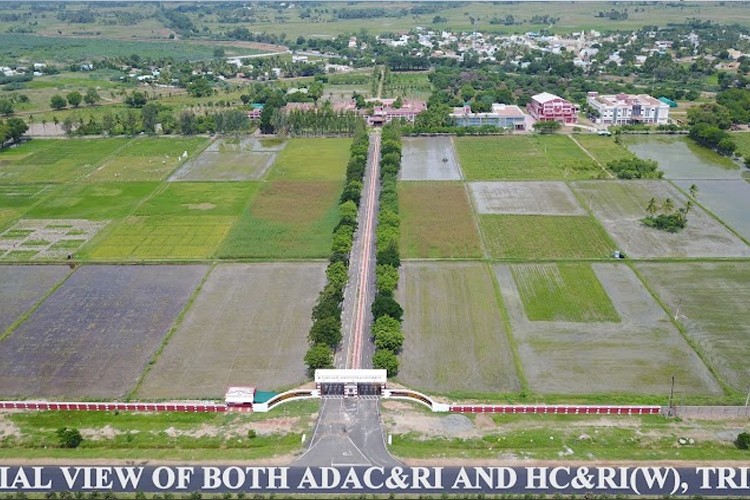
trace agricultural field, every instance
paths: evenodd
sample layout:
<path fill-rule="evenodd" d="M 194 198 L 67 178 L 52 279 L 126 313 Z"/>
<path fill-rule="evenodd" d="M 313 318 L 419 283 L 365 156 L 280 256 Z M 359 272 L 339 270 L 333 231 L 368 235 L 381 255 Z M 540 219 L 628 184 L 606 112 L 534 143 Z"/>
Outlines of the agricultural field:
<path fill-rule="evenodd" d="M 631 136 L 623 138 L 623 143 L 634 153 L 639 157 L 657 161 L 660 169 L 665 172 L 665 178 L 672 179 L 740 179 L 740 166 L 728 158 L 720 155 L 709 149 L 699 145 L 688 138 L 669 136 Z"/>
<path fill-rule="evenodd" d="M 221 183 L 198 182 L 188 183 L 169 183 L 140 205 L 133 214 L 140 216 L 195 216 L 199 215 L 216 216 L 239 216 L 257 192 L 259 187 L 259 183 L 249 182 Z"/>
<path fill-rule="evenodd" d="M 85 178 L 83 182 L 140 181 L 146 181 L 163 180 L 185 160 L 192 157 L 209 142 L 204 138 L 169 138 L 139 138 L 133 140 L 117 151 L 116 156 L 107 160 Z"/>
<path fill-rule="evenodd" d="M 100 139 L 50 140 L 36 139 L 0 153 L 0 183 L 59 183 L 68 182 L 83 177 L 98 166 L 110 156 L 127 143 L 130 139 L 115 138 L 113 139 Z"/>
<path fill-rule="evenodd" d="M 574 263 L 561 264 L 520 264 L 511 266 L 511 271 L 527 317 L 531 321 L 603 322 L 619 322 L 620 318 L 609 297 L 594 273 L 590 265 Z"/>
<path fill-rule="evenodd" d="M 0 339 L 3 335 L 3 332 L 22 316 L 28 310 L 48 293 L 51 288 L 63 280 L 70 272 L 70 268 L 66 266 L 0 266 Z"/>
<path fill-rule="evenodd" d="M 479 219 L 485 245 L 491 257 L 501 259 L 571 259 L 604 258 L 612 254 L 615 246 L 599 223 L 590 216 L 499 215 L 480 215 Z"/>
<path fill-rule="evenodd" d="M 175 216 L 166 215 L 162 216 L 130 216 L 104 231 L 81 251 L 81 257 L 95 261 L 144 260 L 205 259 L 213 255 L 232 227 L 238 217 L 213 215 Z"/>
<path fill-rule="evenodd" d="M 237 139 L 219 139 L 209 146 L 198 156 L 189 160 L 170 177 L 170 181 L 229 181 L 258 180 L 264 176 L 276 158 L 276 153 L 284 147 L 286 143 L 271 146 L 263 145 L 261 141 L 249 138 Z"/>
<path fill-rule="evenodd" d="M 349 156 L 350 139 L 336 138 L 297 138 L 288 140 L 286 147 L 279 152 L 268 176 L 268 180 L 303 181 L 332 181 L 343 180 Z"/>
<path fill-rule="evenodd" d="M 476 208 L 477 213 L 482 214 L 548 215 L 586 215 L 586 211 L 580 206 L 573 193 L 566 183 L 554 181 L 530 182 L 474 182 L 468 183 Z"/>
<path fill-rule="evenodd" d="M 461 137 L 455 139 L 456 150 L 465 176 L 468 180 L 563 180 L 596 178 L 606 175 L 580 147 L 568 137 L 563 135 L 535 136 L 476 137 Z"/>
<path fill-rule="evenodd" d="M 207 270 L 206 266 L 84 266 L 77 270 L 22 323 L 0 343 L 0 370 L 3 374 L 3 383 L 0 392 L 3 397 L 24 396 L 45 397 L 112 398 L 124 396 L 132 387 Z"/>
<path fill-rule="evenodd" d="M 685 206 L 688 200 L 686 196 L 681 193 L 668 181 L 647 181 L 631 180 L 620 181 L 575 182 L 571 185 L 581 199 L 586 200 L 591 209 L 617 243 L 620 250 L 634 257 L 654 258 L 669 257 L 750 257 L 750 248 L 700 207 L 694 205 L 687 217 L 687 226 L 678 233 L 670 233 L 646 226 L 640 221 L 648 215 L 646 208 L 651 198 L 655 198 L 660 203 L 667 198 L 672 199 L 677 208 Z"/>
<path fill-rule="evenodd" d="M 307 379 L 303 358 L 308 347 L 307 336 L 311 322 L 310 313 L 318 293 L 325 284 L 324 263 L 265 263 L 261 264 L 221 264 L 211 271 L 190 309 L 172 334 L 166 346 L 138 388 L 138 396 L 144 398 L 221 398 L 229 385 L 251 385 L 263 390 L 280 390 L 303 382 Z"/>
<path fill-rule="evenodd" d="M 738 133 L 733 133 L 732 138 L 737 146 L 737 153 L 741 155 L 744 158 L 750 158 L 750 132 L 740 132 Z"/>
<path fill-rule="evenodd" d="M 120 219 L 131 213 L 135 207 L 153 192 L 159 185 L 155 182 L 112 182 L 99 184 L 70 184 L 58 189 L 54 193 L 35 205 L 26 212 L 25 217 L 32 218 L 59 218 L 101 220 Z"/>
<path fill-rule="evenodd" d="M 8 185 L 0 184 L 0 232 L 4 226 L 21 215 L 31 206 L 50 194 L 57 186 L 40 184 L 10 184 Z"/>
<path fill-rule="evenodd" d="M 400 175 L 400 180 L 461 180 L 461 174 L 453 147 L 452 139 L 448 137 L 417 137 L 403 139 L 402 158 L 402 165 Z"/>
<path fill-rule="evenodd" d="M 399 199 L 401 218 L 401 235 L 400 248 L 404 257 L 411 258 L 475 258 L 483 256 L 483 250 L 477 227 L 467 193 L 463 183 L 449 182 L 401 182 L 399 186 Z"/>
<path fill-rule="evenodd" d="M 395 98 L 400 97 L 408 99 L 428 99 L 432 91 L 432 85 L 428 78 L 429 72 L 406 72 L 402 73 L 396 72 L 389 72 L 383 86 L 382 97 L 389 98 Z"/>
<path fill-rule="evenodd" d="M 71 219 L 22 219 L 0 234 L 0 260 L 7 261 L 52 260 L 63 260 L 76 253 L 76 251 L 95 236 L 109 222 Z"/>
<path fill-rule="evenodd" d="M 747 389 L 747 382 L 750 375 L 750 365 L 747 360 L 750 353 L 750 328 L 747 321 L 747 305 L 750 298 L 750 262 L 716 262 L 712 263 L 639 263 L 636 268 L 661 299 L 675 314 L 679 323 L 710 364 L 731 387 L 744 394 Z"/>
<path fill-rule="evenodd" d="M 634 156 L 630 151 L 621 145 L 616 143 L 612 137 L 607 137 L 590 134 L 577 134 L 574 137 L 577 142 L 603 165 L 606 165 L 608 162 Z"/>
<path fill-rule="evenodd" d="M 338 221 L 338 201 L 342 187 L 342 182 L 309 182 L 275 181 L 264 185 L 255 197 L 250 207 L 243 212 L 217 252 L 217 256 L 224 258 L 324 258 L 329 256 L 333 230 Z"/>
<path fill-rule="evenodd" d="M 750 217 L 746 216 L 750 213 L 750 183 L 744 180 L 737 179 L 733 180 L 678 180 L 673 182 L 684 192 L 689 192 L 690 186 L 694 184 L 698 189 L 696 199 L 699 204 L 714 214 L 747 241 L 750 241 Z"/>
<path fill-rule="evenodd" d="M 517 342 L 522 365 L 531 390 L 544 394 L 668 394 L 673 374 L 679 383 L 678 390 L 688 390 L 693 395 L 718 395 L 722 393 L 721 388 L 703 363 L 674 326 L 665 312 L 655 301 L 634 272 L 626 264 L 592 264 L 596 277 L 611 301 L 621 322 L 533 321 L 529 319 L 511 265 L 496 265 L 495 270 L 502 296 L 510 318 L 511 329 Z"/>
<path fill-rule="evenodd" d="M 492 278 L 485 263 L 423 263 L 409 262 L 402 265 L 397 297 L 405 311 L 403 328 L 405 337 L 398 380 L 408 386 L 426 391 L 511 392 L 518 391 L 520 387 L 505 326 L 501 316 Z"/>

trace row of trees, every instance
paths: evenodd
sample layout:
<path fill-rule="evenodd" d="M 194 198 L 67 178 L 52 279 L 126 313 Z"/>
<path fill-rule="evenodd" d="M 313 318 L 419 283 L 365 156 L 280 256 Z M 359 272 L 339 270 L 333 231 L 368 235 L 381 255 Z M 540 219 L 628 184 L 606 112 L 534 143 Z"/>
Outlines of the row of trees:
<path fill-rule="evenodd" d="M 359 114 L 352 111 L 335 111 L 329 101 L 325 101 L 322 106 L 306 110 L 293 110 L 287 113 L 279 109 L 274 112 L 271 119 L 275 132 L 281 135 L 302 136 L 337 135 L 351 135 L 364 124 L 363 119 Z"/>
<path fill-rule="evenodd" d="M 329 368 L 333 366 L 333 355 L 342 340 L 341 325 L 341 315 L 344 290 L 348 281 L 349 258 L 357 225 L 357 216 L 362 187 L 362 181 L 366 167 L 369 144 L 367 132 L 363 125 L 357 131 L 350 149 L 350 159 L 347 166 L 346 184 L 340 200 L 339 210 L 340 220 L 334 231 L 330 261 L 326 271 L 327 281 L 326 285 L 320 293 L 312 314 L 313 324 L 309 332 L 308 338 L 310 345 L 304 359 L 311 376 L 317 368 Z"/>
<path fill-rule="evenodd" d="M 101 99 L 101 98 L 95 88 L 89 86 L 84 95 L 77 91 L 73 91 L 64 96 L 57 94 L 53 95 L 50 99 L 50 107 L 57 110 L 65 108 L 69 105 L 74 108 L 78 108 L 81 104 L 83 102 L 90 106 L 96 105 Z"/>
<path fill-rule="evenodd" d="M 380 172 L 381 189 L 379 200 L 378 226 L 376 232 L 376 294 L 372 307 L 374 323 L 373 331 L 374 341 L 377 348 L 373 357 L 374 368 L 386 369 L 389 377 L 396 375 L 399 367 L 398 353 L 403 345 L 404 338 L 401 328 L 403 309 L 393 296 L 397 286 L 400 263 L 399 241 L 400 233 L 400 222 L 397 181 L 401 163 L 401 132 L 398 123 L 392 123 L 382 129 Z"/>

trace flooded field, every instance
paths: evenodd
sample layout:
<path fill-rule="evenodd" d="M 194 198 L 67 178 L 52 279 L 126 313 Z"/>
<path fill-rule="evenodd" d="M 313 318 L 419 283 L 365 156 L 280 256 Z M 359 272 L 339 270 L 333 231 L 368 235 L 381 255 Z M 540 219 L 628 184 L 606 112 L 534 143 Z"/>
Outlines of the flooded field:
<path fill-rule="evenodd" d="M 623 141 L 631 151 L 641 158 L 658 161 L 660 169 L 664 171 L 666 179 L 741 179 L 741 168 L 731 160 L 703 147 L 696 144 L 686 137 L 664 136 L 627 136 Z"/>

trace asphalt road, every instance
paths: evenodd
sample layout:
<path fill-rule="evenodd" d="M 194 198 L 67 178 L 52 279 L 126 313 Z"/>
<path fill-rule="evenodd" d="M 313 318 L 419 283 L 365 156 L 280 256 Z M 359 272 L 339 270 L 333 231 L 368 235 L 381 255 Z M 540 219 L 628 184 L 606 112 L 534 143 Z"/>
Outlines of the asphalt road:
<path fill-rule="evenodd" d="M 353 244 L 349 270 L 349 282 L 345 291 L 342 315 L 343 347 L 337 354 L 334 362 L 336 367 L 353 369 L 373 367 L 371 361 L 374 348 L 371 338 L 371 327 L 372 319 L 371 306 L 375 291 L 375 230 L 377 222 L 379 185 L 379 160 L 380 136 L 379 131 L 370 134 L 370 147 L 358 219 L 358 227 Z M 380 420 L 378 399 L 344 398 L 337 399 L 324 398 L 316 427 L 308 449 L 291 465 L 298 466 L 391 466 L 402 465 L 387 452 Z"/>

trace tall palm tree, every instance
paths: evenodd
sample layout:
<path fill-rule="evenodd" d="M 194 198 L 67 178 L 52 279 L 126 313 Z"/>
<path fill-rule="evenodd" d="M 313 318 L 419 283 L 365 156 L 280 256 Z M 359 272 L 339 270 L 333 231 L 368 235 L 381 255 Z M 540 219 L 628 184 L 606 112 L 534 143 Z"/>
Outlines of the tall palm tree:
<path fill-rule="evenodd" d="M 653 196 L 649 201 L 647 206 L 646 209 L 647 213 L 652 216 L 656 214 L 659 210 L 659 206 L 658 201 Z"/>
<path fill-rule="evenodd" d="M 691 198 L 695 199 L 698 193 L 698 186 L 697 188 L 696 184 L 691 184 L 691 185 L 689 188 L 689 194 Z"/>

